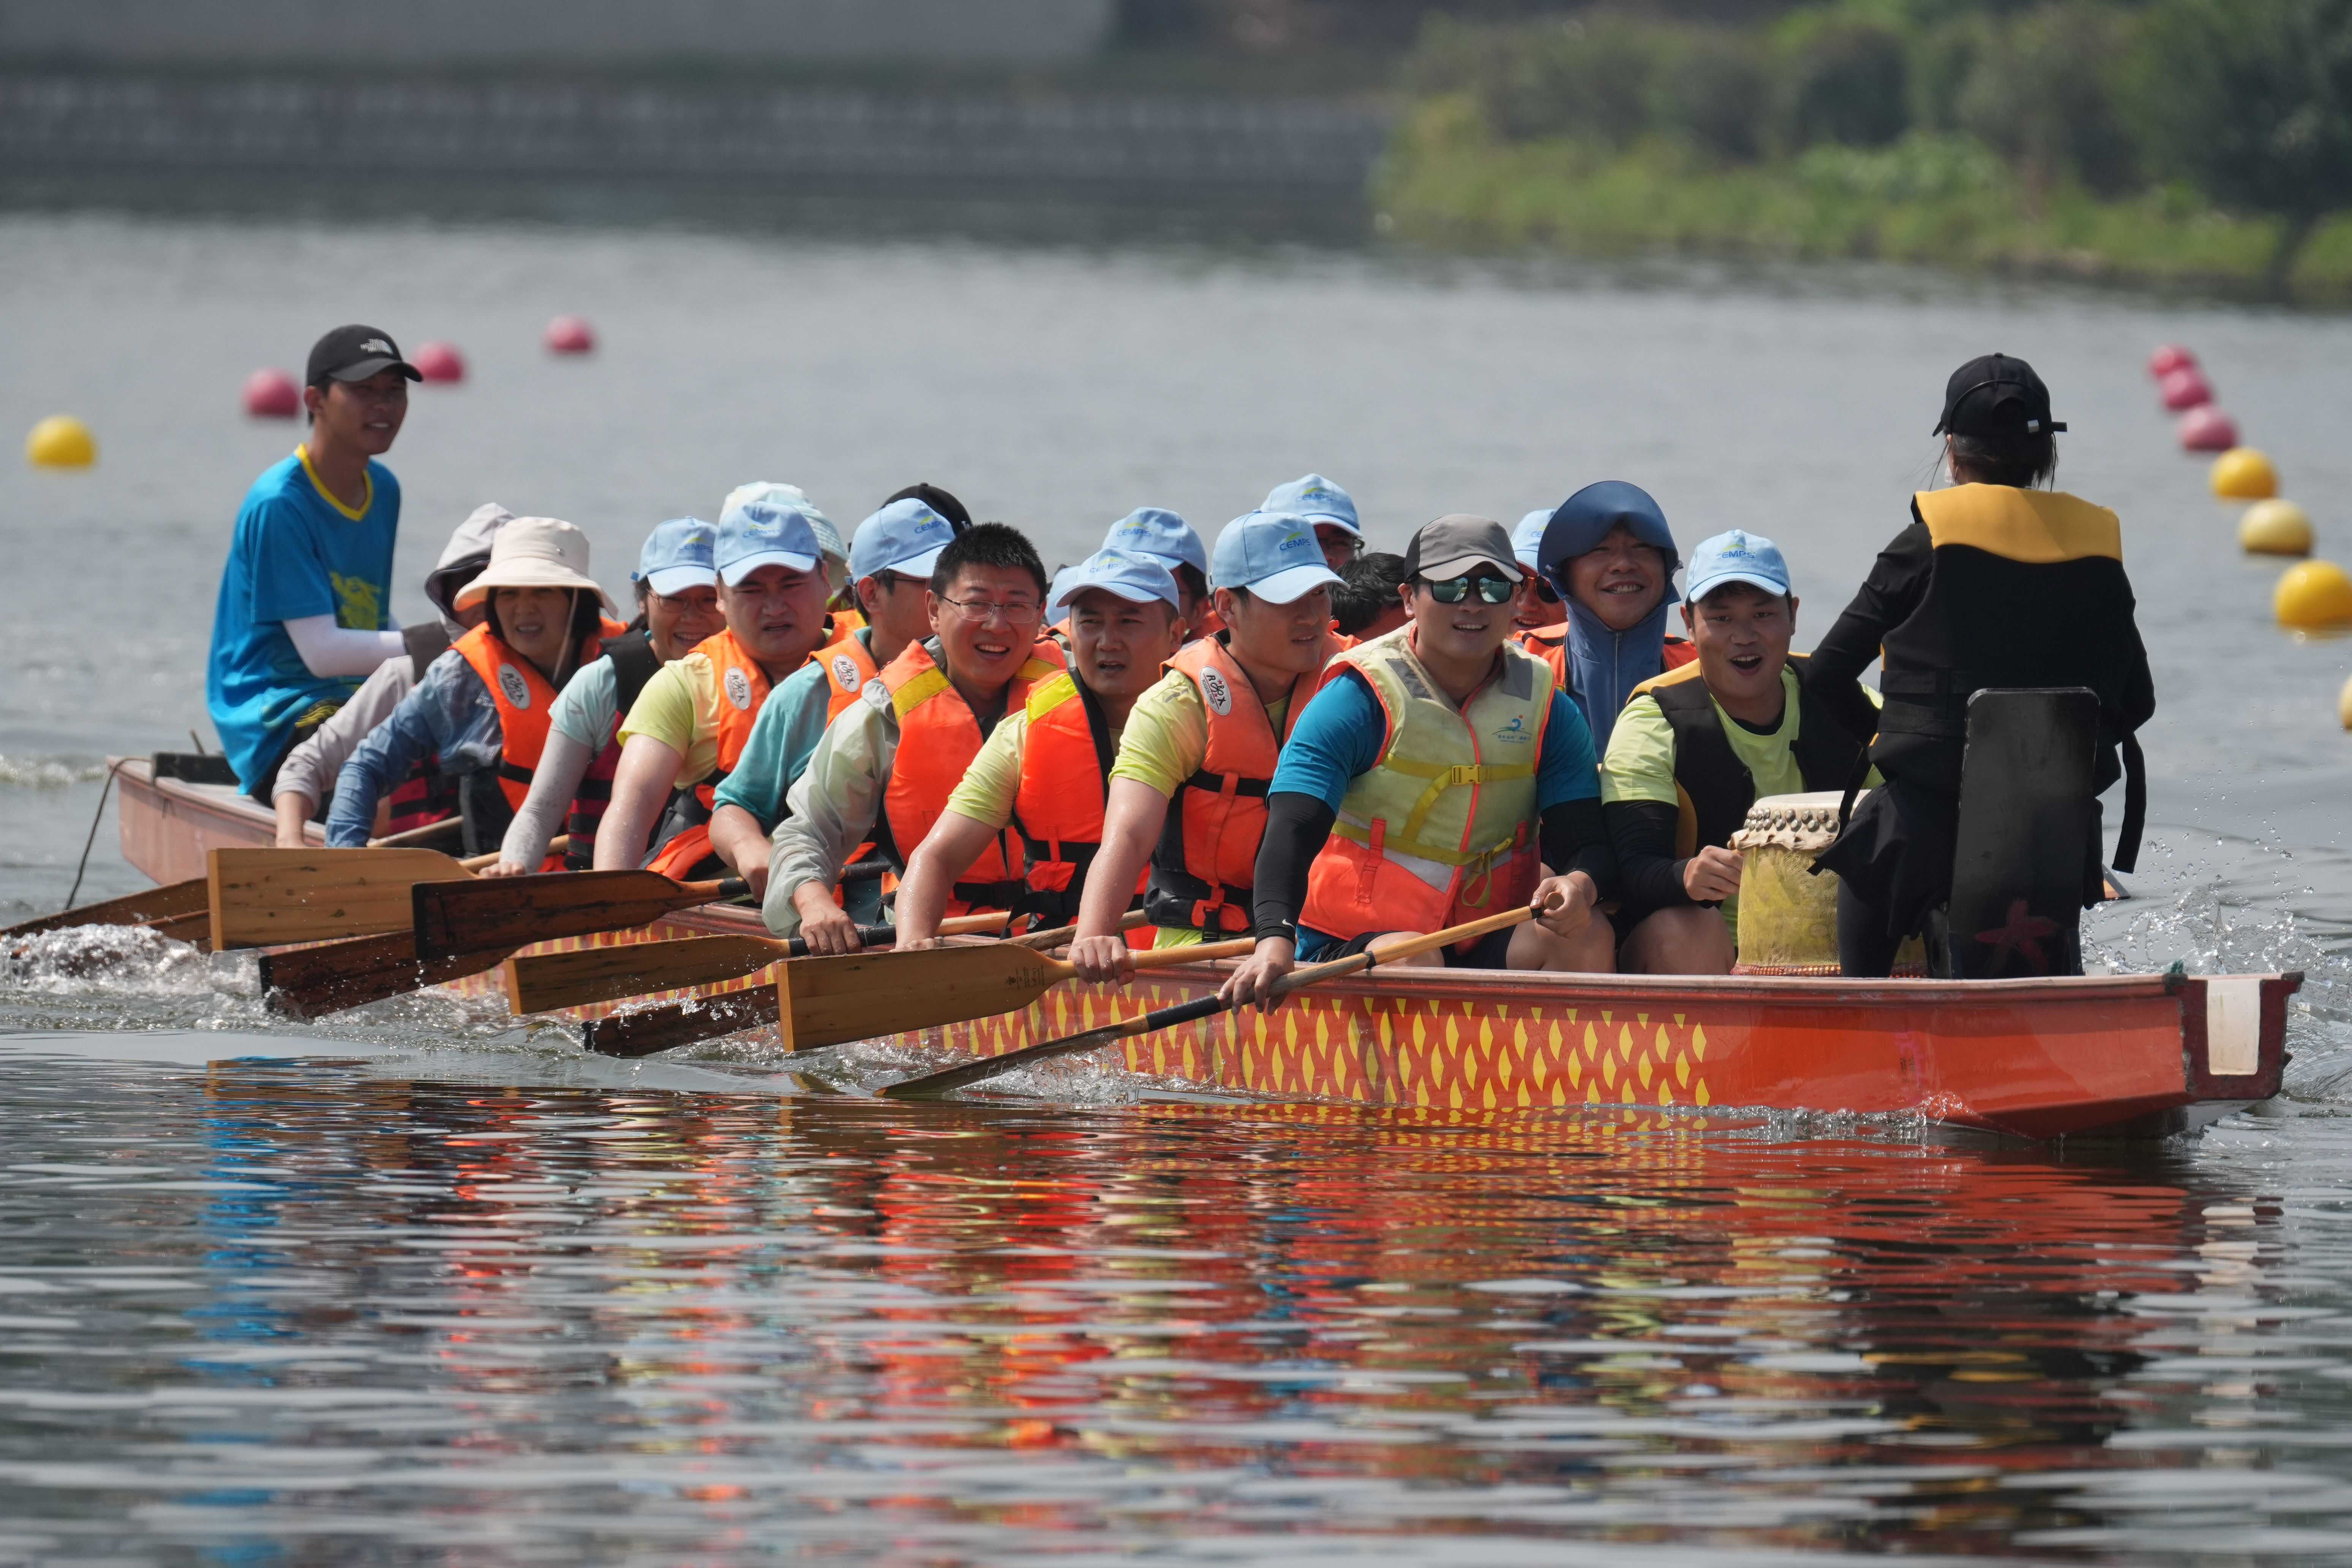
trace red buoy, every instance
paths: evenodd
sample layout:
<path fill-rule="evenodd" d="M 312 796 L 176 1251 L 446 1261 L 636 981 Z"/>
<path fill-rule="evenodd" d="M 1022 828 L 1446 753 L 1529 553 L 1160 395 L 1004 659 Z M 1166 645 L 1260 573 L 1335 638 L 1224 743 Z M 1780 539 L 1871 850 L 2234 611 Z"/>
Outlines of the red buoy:
<path fill-rule="evenodd" d="M 2208 403 L 2189 410 L 2179 421 L 2178 435 L 2182 450 L 2191 452 L 2224 451 L 2239 446 L 2239 433 L 2233 420 L 2213 405 Z"/>
<path fill-rule="evenodd" d="M 572 315 L 560 315 L 550 321 L 545 332 L 545 343 L 550 352 L 560 354 L 583 354 L 593 352 L 595 346 L 595 338 L 592 328 L 583 318 Z"/>
<path fill-rule="evenodd" d="M 2189 366 L 2175 370 L 2162 378 L 2158 384 L 2159 395 L 2166 409 L 2177 412 L 2195 408 L 2210 403 L 2213 399 L 2212 389 L 2198 368 Z"/>
<path fill-rule="evenodd" d="M 244 410 L 249 416 L 258 418 L 294 418 L 301 413 L 303 405 L 300 390 L 292 377 L 282 371 L 266 368 L 255 371 L 245 383 L 242 397 Z"/>
<path fill-rule="evenodd" d="M 429 342 L 421 345 L 410 359 L 425 383 L 460 383 L 466 378 L 467 369 L 465 359 L 453 345 L 439 342 Z"/>
<path fill-rule="evenodd" d="M 2148 362 L 2148 372 L 2152 378 L 2160 380 L 2179 370 L 2197 368 L 2198 363 L 2194 355 L 2186 348 L 2177 345 L 2164 345 L 2153 352 Z"/>

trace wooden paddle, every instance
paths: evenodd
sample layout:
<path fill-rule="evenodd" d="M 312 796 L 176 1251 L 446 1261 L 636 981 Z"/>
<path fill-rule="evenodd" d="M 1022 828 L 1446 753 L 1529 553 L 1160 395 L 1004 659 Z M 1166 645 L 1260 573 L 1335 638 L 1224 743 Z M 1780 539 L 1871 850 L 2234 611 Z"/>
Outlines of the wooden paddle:
<path fill-rule="evenodd" d="M 308 1019 L 365 1005 L 495 968 L 509 955 L 507 951 L 468 953 L 432 962 L 419 959 L 413 932 L 404 931 L 266 952 L 259 958 L 259 975 L 268 1010 L 286 1017 Z"/>
<path fill-rule="evenodd" d="M 434 960 L 476 952 L 509 952 L 541 941 L 646 925 L 678 910 L 743 896 L 750 889 L 739 877 L 703 882 L 680 882 L 645 869 L 536 874 L 492 879 L 419 881 L 410 890 L 411 924 L 420 958 Z"/>
<path fill-rule="evenodd" d="M 204 877 L 162 885 L 108 900 L 28 921 L 0 930 L 0 940 L 85 925 L 147 925 L 168 937 L 204 948 L 210 947 L 210 877 Z M 371 842 L 371 847 L 395 846 L 461 826 L 454 818 Z"/>
<path fill-rule="evenodd" d="M 888 1086 L 878 1091 L 883 1097 L 904 1100 L 929 1099 L 1031 1065 L 1213 1016 L 1230 1008 L 1219 995 L 1213 994 L 1155 1011 L 1128 1020 L 968 1063 Z M 1279 998 L 1317 982 L 1355 973 L 1514 926 L 1534 917 L 1539 911 L 1531 908 L 1513 910 L 1389 945 L 1381 954 L 1360 953 L 1297 969 L 1276 984 L 1275 994 Z M 1190 950 L 1195 956 L 1209 956 L 1210 948 Z"/>
<path fill-rule="evenodd" d="M 869 955 L 851 954 L 823 964 L 787 965 L 779 976 L 780 1021 L 785 1047 L 795 1051 L 964 1022 L 1027 1006 L 1057 984 L 1078 977 L 1075 966 L 1009 943 Z M 1223 942 L 1135 952 L 1134 967 L 1147 969 L 1242 955 L 1255 946 L 1253 938 Z"/>
<path fill-rule="evenodd" d="M 756 988 L 629 1008 L 583 1025 L 582 1045 L 593 1053 L 623 1058 L 638 1058 L 748 1029 L 776 1024 L 781 1015 L 779 986 L 764 985 Z M 1063 926 L 1013 938 L 1005 945 L 1045 950 L 1067 942 L 1076 933 L 1076 926 Z M 843 960 L 810 957 L 787 961 L 786 970 Z M 1140 910 L 1125 915 L 1119 929 L 1124 931 L 1147 922 Z"/>
<path fill-rule="evenodd" d="M 474 870 L 498 862 L 496 852 L 461 860 L 434 850 L 415 847 L 309 848 L 239 847 L 209 851 L 207 883 L 213 947 L 217 951 L 331 940 L 408 931 L 412 922 L 410 890 L 420 883 L 471 877 Z"/>
<path fill-rule="evenodd" d="M 512 1010 L 520 1016 L 660 991 L 712 984 L 740 978 L 785 959 L 806 956 L 806 940 L 728 934 L 613 944 L 566 952 L 519 954 L 506 962 L 505 982 Z M 939 926 L 941 934 L 968 934 L 1000 930 L 1010 917 L 1001 912 L 944 920 Z M 894 926 L 859 926 L 860 941 L 868 946 L 891 942 L 897 935 Z"/>

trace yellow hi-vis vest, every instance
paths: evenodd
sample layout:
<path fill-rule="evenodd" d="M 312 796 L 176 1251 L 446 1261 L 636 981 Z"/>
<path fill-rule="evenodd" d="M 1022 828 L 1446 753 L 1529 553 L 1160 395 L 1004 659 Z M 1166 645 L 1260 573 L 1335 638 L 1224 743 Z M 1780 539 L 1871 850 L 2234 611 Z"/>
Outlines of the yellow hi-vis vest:
<path fill-rule="evenodd" d="M 1383 931 L 1433 931 L 1528 902 L 1540 878 L 1536 773 L 1555 683 L 1549 664 L 1511 642 L 1501 647 L 1501 672 L 1457 710 L 1414 655 L 1410 625 L 1336 656 L 1327 685 L 1343 664 L 1362 674 L 1384 709 L 1388 733 L 1379 763 L 1351 782 L 1328 841 L 1313 863 L 1301 925 L 1344 939 Z"/>

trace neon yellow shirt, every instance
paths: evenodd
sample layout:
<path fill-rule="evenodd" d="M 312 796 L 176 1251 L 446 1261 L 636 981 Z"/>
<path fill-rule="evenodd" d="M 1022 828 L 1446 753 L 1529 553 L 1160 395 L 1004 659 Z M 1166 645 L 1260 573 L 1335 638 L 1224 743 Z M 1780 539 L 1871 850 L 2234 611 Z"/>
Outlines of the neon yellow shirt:
<path fill-rule="evenodd" d="M 947 801 L 945 809 L 999 830 L 1011 823 L 1021 783 L 1028 715 L 1025 708 L 1010 712 L 999 721 Z"/>
<path fill-rule="evenodd" d="M 703 781 L 717 771 L 717 706 L 719 700 L 719 672 L 708 655 L 695 650 L 665 664 L 649 678 L 623 722 L 618 735 L 624 745 L 632 735 L 645 734 L 677 751 L 684 760 L 675 781 L 679 788 Z"/>
<path fill-rule="evenodd" d="M 1197 686 L 1184 675 L 1171 670 L 1137 700 L 1123 731 L 1110 777 L 1144 783 L 1164 797 L 1171 797 L 1180 784 L 1200 771 L 1206 759 L 1207 721 Z M 1289 700 L 1287 697 L 1267 707 L 1269 720 L 1276 733 L 1281 733 Z"/>

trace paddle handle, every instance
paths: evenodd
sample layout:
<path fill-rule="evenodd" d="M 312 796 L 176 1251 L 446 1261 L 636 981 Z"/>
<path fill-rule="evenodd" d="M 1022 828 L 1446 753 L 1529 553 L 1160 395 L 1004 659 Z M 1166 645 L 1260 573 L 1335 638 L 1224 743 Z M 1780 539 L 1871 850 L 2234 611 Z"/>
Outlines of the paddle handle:
<path fill-rule="evenodd" d="M 501 858 L 503 851 L 492 851 L 457 860 L 457 865 L 470 871 L 477 870 L 497 864 Z M 565 848 L 569 842 L 569 835 L 559 835 L 550 840 L 547 848 L 548 853 L 556 853 Z M 390 838 L 372 841 L 370 847 L 385 847 L 398 842 L 400 835 Z"/>

